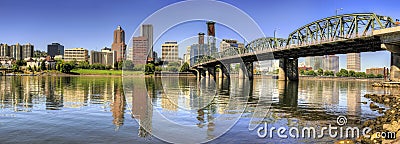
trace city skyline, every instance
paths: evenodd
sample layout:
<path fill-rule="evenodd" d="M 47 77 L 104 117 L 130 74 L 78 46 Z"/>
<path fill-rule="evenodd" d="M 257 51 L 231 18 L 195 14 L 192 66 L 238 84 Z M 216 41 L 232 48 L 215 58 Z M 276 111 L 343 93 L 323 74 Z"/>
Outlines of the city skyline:
<path fill-rule="evenodd" d="M 0 29 L 7 37 L 0 39 L 0 43 L 4 43 L 13 44 L 18 42 L 23 43 L 32 43 L 36 50 L 46 50 L 46 46 L 54 42 L 58 42 L 66 47 L 64 48 L 83 47 L 89 50 L 99 50 L 104 47 L 110 47 L 112 43 L 112 38 L 110 35 L 117 25 L 125 26 L 126 36 L 126 41 L 130 41 L 133 31 L 140 26 L 143 20 L 154 12 L 161 8 L 178 1 L 157 1 L 135 2 L 123 1 L 118 3 L 114 3 L 105 1 L 101 3 L 96 1 L 79 1 L 57 2 L 44 0 L 40 0 L 40 2 L 12 1 L 5 0 L 0 2 L 4 7 L 4 13 L 0 14 L 2 18 L 12 21 L 16 19 L 20 19 L 29 20 L 29 25 L 25 23 L 5 23 Z M 395 19 L 399 18 L 394 5 L 387 5 L 377 2 L 372 2 L 366 3 L 362 1 L 357 1 L 345 2 L 332 0 L 323 2 L 317 1 L 302 2 L 284 1 L 274 2 L 256 1 L 251 3 L 241 2 L 222 1 L 237 7 L 242 10 L 254 19 L 259 25 L 266 36 L 272 36 L 274 29 L 278 28 L 276 36 L 285 38 L 289 33 L 302 26 L 318 19 L 335 15 L 335 11 L 340 8 L 344 9 L 337 11 L 339 15 L 347 13 L 374 12 L 381 15 L 390 16 Z M 390 56 L 389 52 L 383 51 L 372 53 L 361 53 L 361 71 L 365 71 L 366 68 L 390 66 Z M 161 37 L 158 39 L 154 39 L 155 44 L 154 49 L 161 49 L 161 44 L 168 40 L 175 40 L 179 42 L 189 36 L 194 36 L 199 32 L 205 32 L 206 28 L 203 24 L 193 27 L 189 26 L 177 27 L 170 30 L 170 32 L 175 32 L 184 31 L 184 33 L 170 37 Z M 217 24 L 216 37 L 219 38 L 236 39 L 240 41 L 241 37 L 231 35 L 228 28 L 224 28 Z M 346 68 L 346 55 L 340 55 L 340 68 Z M 188 45 L 179 44 L 180 48 L 180 52 L 179 56 L 182 57 L 184 51 L 181 47 L 186 48 Z M 262 14 L 275 11 L 277 15 L 269 17 Z M 132 5 L 139 5 L 138 9 L 128 9 Z M 17 11 L 17 8 L 29 11 L 29 13 Z M 287 5 L 288 11 L 278 7 Z M 299 7 L 302 7 L 302 11 L 295 10 Z M 397 1 L 389 1 L 386 3 L 394 3 Z M 103 11 L 106 6 L 109 10 Z M 57 17 L 58 21 L 54 21 Z"/>

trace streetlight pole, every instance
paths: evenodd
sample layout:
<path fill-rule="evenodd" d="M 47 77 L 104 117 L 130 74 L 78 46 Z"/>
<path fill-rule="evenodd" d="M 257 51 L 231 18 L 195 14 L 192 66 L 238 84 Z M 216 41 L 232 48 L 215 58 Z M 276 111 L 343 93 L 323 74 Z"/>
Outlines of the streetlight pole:
<path fill-rule="evenodd" d="M 274 31 L 274 45 L 275 47 L 277 43 L 276 40 L 276 33 L 278 29 L 279 31 L 279 28 L 275 28 Z"/>
<path fill-rule="evenodd" d="M 335 17 L 336 16 L 338 15 L 338 11 L 341 10 L 343 10 L 343 8 L 339 8 L 341 9 L 336 9 Z"/>

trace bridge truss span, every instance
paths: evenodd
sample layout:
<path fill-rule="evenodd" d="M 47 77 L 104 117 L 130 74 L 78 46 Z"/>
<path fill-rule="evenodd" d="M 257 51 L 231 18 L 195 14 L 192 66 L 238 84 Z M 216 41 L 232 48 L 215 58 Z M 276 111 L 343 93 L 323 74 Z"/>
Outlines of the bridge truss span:
<path fill-rule="evenodd" d="M 296 47 L 317 44 L 325 42 L 329 42 L 341 40 L 352 39 L 370 36 L 372 36 L 374 30 L 378 30 L 392 27 L 396 26 L 392 18 L 387 16 L 381 16 L 374 13 L 354 13 L 352 14 L 348 14 L 340 15 L 329 17 L 315 21 L 303 26 L 289 34 L 286 46 L 292 47 Z"/>

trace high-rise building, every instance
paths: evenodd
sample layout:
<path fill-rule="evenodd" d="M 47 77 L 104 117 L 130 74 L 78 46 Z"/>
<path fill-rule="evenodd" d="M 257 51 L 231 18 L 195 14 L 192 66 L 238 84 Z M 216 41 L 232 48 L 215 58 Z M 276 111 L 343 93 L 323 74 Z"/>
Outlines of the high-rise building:
<path fill-rule="evenodd" d="M 308 67 L 312 67 L 312 69 L 317 70 L 320 68 L 324 69 L 323 68 L 323 57 L 325 56 L 314 56 L 312 57 L 306 57 L 305 60 L 305 66 Z"/>
<path fill-rule="evenodd" d="M 243 49 L 244 48 L 244 44 L 242 43 L 238 43 L 237 40 L 235 40 L 223 39 L 220 43 L 220 52 L 222 52 L 226 50 L 226 49 L 233 48 Z"/>
<path fill-rule="evenodd" d="M 347 70 L 350 70 L 348 71 L 352 70 L 357 72 L 361 71 L 360 55 L 360 53 L 348 53 L 347 56 Z"/>
<path fill-rule="evenodd" d="M 371 74 L 378 75 L 379 74 L 384 75 L 385 69 L 386 68 L 369 68 L 367 69 L 366 70 L 366 74 Z"/>
<path fill-rule="evenodd" d="M 70 49 L 65 49 L 64 52 L 64 61 L 73 61 L 75 60 L 79 62 L 80 61 L 88 61 L 88 50 L 83 48 L 72 48 Z"/>
<path fill-rule="evenodd" d="M 339 70 L 339 56 L 331 55 L 326 55 L 324 56 L 323 57 L 323 68 L 321 69 L 325 70 L 334 71 L 332 72 L 337 73 Z"/>
<path fill-rule="evenodd" d="M 34 46 L 29 43 L 25 45 L 22 45 L 22 59 L 29 58 L 33 57 L 34 51 Z"/>
<path fill-rule="evenodd" d="M 125 42 L 125 33 L 121 26 L 118 26 L 116 30 L 114 30 L 114 39 L 112 45 L 112 50 L 117 52 L 117 61 L 123 61 L 125 58 L 126 45 Z"/>
<path fill-rule="evenodd" d="M 148 55 L 149 60 L 152 61 L 154 60 L 153 51 L 153 26 L 150 24 L 144 24 L 143 26 L 142 24 L 141 31 L 141 36 L 145 37 L 147 40 L 147 51 L 148 49 L 146 56 Z"/>
<path fill-rule="evenodd" d="M 215 22 L 211 21 L 207 22 L 208 33 L 208 37 L 207 42 L 209 48 L 208 48 L 206 53 L 210 56 L 215 53 L 219 51 L 217 50 L 216 46 L 215 29 Z"/>
<path fill-rule="evenodd" d="M 148 44 L 149 44 L 147 38 L 143 36 L 139 36 L 141 37 L 133 37 L 133 41 L 132 39 L 133 45 L 131 46 L 133 46 L 131 51 L 132 61 L 134 65 L 141 65 L 146 64 L 148 56 L 153 54 L 149 53 Z"/>
<path fill-rule="evenodd" d="M 192 44 L 190 50 L 190 65 L 193 65 L 198 62 L 199 59 L 204 56 L 207 55 L 207 51 L 208 45 L 206 44 L 204 44 L 204 33 L 198 33 L 198 43 L 196 44 Z"/>
<path fill-rule="evenodd" d="M 0 57 L 6 58 L 4 57 L 10 57 L 10 47 L 6 44 L 0 44 Z"/>
<path fill-rule="evenodd" d="M 0 57 L 7 58 L 12 58 L 16 60 L 24 60 L 22 59 L 33 57 L 34 51 L 34 47 L 33 45 L 29 43 L 25 45 L 20 45 L 18 42 L 17 44 L 9 46 L 6 44 L 0 44 Z"/>
<path fill-rule="evenodd" d="M 51 43 L 53 44 L 49 44 L 47 47 L 47 52 L 50 57 L 55 57 L 57 55 L 64 55 L 64 46 L 58 43 Z"/>
<path fill-rule="evenodd" d="M 22 58 L 22 46 L 18 43 L 15 45 L 11 45 L 10 50 L 10 56 L 16 60 L 21 60 Z"/>
<path fill-rule="evenodd" d="M 179 62 L 178 51 L 178 43 L 175 41 L 168 41 L 163 44 L 162 45 L 162 61 L 167 62 Z"/>
<path fill-rule="evenodd" d="M 186 53 L 184 55 L 184 62 L 187 62 L 189 65 L 190 63 L 191 54 L 190 56 L 191 50 L 191 46 L 187 46 L 186 51 Z"/>
<path fill-rule="evenodd" d="M 102 49 L 101 50 L 100 52 L 91 50 L 90 60 L 90 64 L 101 64 L 109 66 L 114 67 L 115 64 L 117 59 L 116 58 L 116 51 L 112 51 L 110 48 L 106 48 L 106 47 Z"/>

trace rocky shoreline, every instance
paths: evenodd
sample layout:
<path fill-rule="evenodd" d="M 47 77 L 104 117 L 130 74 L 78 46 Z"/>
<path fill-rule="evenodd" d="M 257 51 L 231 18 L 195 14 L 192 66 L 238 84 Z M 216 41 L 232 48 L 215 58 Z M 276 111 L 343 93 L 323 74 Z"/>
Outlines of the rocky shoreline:
<path fill-rule="evenodd" d="M 358 143 L 380 143 L 395 144 L 400 143 L 400 95 L 398 94 L 394 95 L 388 94 L 379 95 L 375 94 L 366 94 L 365 97 L 370 99 L 372 101 L 370 104 L 370 108 L 379 112 L 385 114 L 374 119 L 363 122 L 363 128 L 366 127 L 372 128 L 371 129 L 370 133 L 367 134 L 371 136 L 369 138 L 363 136 L 358 139 L 357 140 Z M 378 138 L 378 132 L 395 132 L 396 134 L 396 139 L 390 139 Z M 382 108 L 381 108 L 374 103 L 378 103 L 383 104 L 389 107 L 388 109 Z"/>

